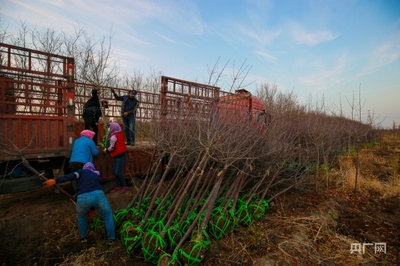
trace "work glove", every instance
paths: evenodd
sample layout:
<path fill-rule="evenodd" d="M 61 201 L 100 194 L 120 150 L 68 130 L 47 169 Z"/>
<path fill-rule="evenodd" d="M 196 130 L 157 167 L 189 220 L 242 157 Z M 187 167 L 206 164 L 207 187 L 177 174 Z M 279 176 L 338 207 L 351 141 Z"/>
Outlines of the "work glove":
<path fill-rule="evenodd" d="M 55 179 L 49 179 L 43 182 L 45 183 L 42 183 L 48 186 L 54 186 L 56 183 Z"/>

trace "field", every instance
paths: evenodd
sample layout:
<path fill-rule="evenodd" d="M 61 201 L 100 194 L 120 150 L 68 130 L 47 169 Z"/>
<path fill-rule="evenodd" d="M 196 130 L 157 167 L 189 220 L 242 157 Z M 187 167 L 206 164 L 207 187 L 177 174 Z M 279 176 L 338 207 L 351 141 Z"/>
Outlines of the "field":
<path fill-rule="evenodd" d="M 241 227 L 221 240 L 212 240 L 211 247 L 201 265 L 400 265 L 400 235 L 398 231 L 400 227 L 400 134 L 385 134 L 382 139 L 360 151 L 358 160 L 353 153 L 342 156 L 332 168 L 321 173 L 307 184 L 303 183 L 274 199 L 267 214 L 248 227 Z M 121 242 L 107 246 L 103 231 L 90 230 L 88 243 L 84 245 L 79 241 L 74 203 L 52 188 L 44 187 L 35 190 L 11 195 L 0 195 L 0 239 L 0 262 L 4 265 L 152 265 L 144 261 L 142 253 L 139 251 L 128 257 Z M 106 194 L 114 210 L 126 207 L 137 190 L 137 183 L 133 182 L 126 194 Z M 357 176 L 357 188 L 355 192 L 356 162 L 359 162 L 360 170 Z"/>

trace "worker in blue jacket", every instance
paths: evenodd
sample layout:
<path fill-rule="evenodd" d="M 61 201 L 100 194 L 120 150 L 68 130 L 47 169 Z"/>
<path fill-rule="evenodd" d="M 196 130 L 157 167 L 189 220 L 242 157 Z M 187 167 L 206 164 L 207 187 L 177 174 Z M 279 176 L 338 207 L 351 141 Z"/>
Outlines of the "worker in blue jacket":
<path fill-rule="evenodd" d="M 99 156 L 99 151 L 92 139 L 94 138 L 95 132 L 85 129 L 80 133 L 81 137 L 76 139 L 74 142 L 71 155 L 70 157 L 69 164 L 70 171 L 76 171 L 82 168 L 85 163 L 89 162 L 93 162 L 93 157 Z"/>

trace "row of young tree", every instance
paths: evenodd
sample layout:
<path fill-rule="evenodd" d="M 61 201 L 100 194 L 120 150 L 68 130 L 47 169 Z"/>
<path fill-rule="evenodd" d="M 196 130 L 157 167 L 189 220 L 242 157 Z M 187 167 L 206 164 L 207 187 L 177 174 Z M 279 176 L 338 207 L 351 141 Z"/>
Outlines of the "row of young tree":
<path fill-rule="evenodd" d="M 141 246 L 146 261 L 157 263 L 160 258 L 183 261 L 192 265 L 201 259 L 209 243 L 209 236 L 219 239 L 239 225 L 249 225 L 264 214 L 269 202 L 286 191 L 301 184 L 318 184 L 318 169 L 332 165 L 337 157 L 351 150 L 358 150 L 361 145 L 374 139 L 372 124 L 373 118 L 365 122 L 361 120 L 362 104 L 354 99 L 350 104 L 352 112 L 350 116 L 330 114 L 323 107 L 300 104 L 293 92 L 285 92 L 278 90 L 277 86 L 266 83 L 257 85 L 256 97 L 262 99 L 272 119 L 267 127 L 255 127 L 248 119 L 238 116 L 235 122 L 217 112 L 207 112 L 209 116 L 195 119 L 177 118 L 167 123 L 155 123 L 146 124 L 148 136 L 155 144 L 159 163 L 166 163 L 166 168 L 156 185 L 152 182 L 157 176 L 148 174 L 127 209 L 119 210 L 116 215 L 123 242 L 129 255 Z M 75 58 L 76 81 L 101 87 L 108 86 L 158 93 L 161 74 L 154 71 L 147 78 L 138 70 L 127 73 L 120 73 L 117 59 L 113 57 L 110 37 L 95 41 L 84 28 L 77 28 L 73 34 L 60 33 L 52 29 L 41 31 L 30 29 L 22 22 L 19 34 L 11 34 L 3 27 L 0 31 L 0 38 L 2 42 Z M 244 86 L 250 69 L 244 62 L 232 76 L 229 90 L 234 90 Z M 227 63 L 220 69 L 218 61 L 209 72 L 208 84 L 217 85 L 222 82 Z M 186 117 L 196 117 L 197 111 Z"/>
<path fill-rule="evenodd" d="M 273 118 L 269 128 L 268 145 L 278 145 L 271 150 L 281 150 L 272 161 L 282 165 L 329 165 L 335 157 L 342 152 L 370 140 L 374 119 L 373 115 L 369 115 L 367 121 L 362 121 L 361 113 L 363 108 L 360 93 L 357 100 L 354 95 L 352 101 L 347 101 L 350 107 L 351 113 L 346 116 L 341 109 L 335 114 L 333 110 L 324 106 L 314 106 L 310 103 L 300 104 L 294 92 L 284 92 L 279 90 L 276 85 L 266 83 L 257 85 L 256 96 L 264 101 L 267 111 Z M 159 93 L 161 73 L 152 70 L 148 77 L 136 69 L 129 73 L 121 73 L 118 63 L 118 59 L 114 57 L 112 49 L 112 35 L 97 40 L 82 26 L 76 26 L 73 33 L 60 32 L 52 28 L 42 30 L 28 26 L 25 22 L 21 22 L 17 32 L 8 31 L 8 26 L 0 21 L 0 41 L 6 43 L 37 50 L 71 57 L 75 58 L 75 71 L 76 81 L 100 87 L 107 86 L 127 89 L 134 88 L 143 91 Z M 244 63 L 232 74 L 229 89 L 231 91 L 246 86 L 247 75 L 251 68 Z M 220 68 L 219 59 L 209 71 L 209 76 L 207 82 L 211 85 L 217 85 L 223 82 L 229 83 L 223 80 L 228 62 Z M 248 134 L 247 140 L 252 135 Z"/>
<path fill-rule="evenodd" d="M 204 112 L 192 111 L 203 114 L 196 119 L 192 119 L 196 114 L 174 119 L 165 124 L 159 123 L 151 123 L 150 134 L 155 143 L 159 158 L 167 158 L 166 168 L 159 180 L 156 175 L 147 175 L 128 208 L 116 212 L 121 238 L 129 255 L 141 251 L 146 261 L 160 265 L 178 265 L 173 263 L 179 261 L 186 265 L 197 265 L 205 256 L 212 239 L 222 238 L 239 226 L 249 226 L 264 215 L 272 200 L 294 187 L 312 184 L 309 180 L 314 177 L 314 185 L 318 184 L 318 174 L 321 167 L 330 166 L 338 156 L 352 147 L 370 139 L 371 126 L 343 118 L 329 116 L 305 110 L 299 106 L 291 95 L 280 94 L 267 86 L 260 93 L 263 99 L 270 99 L 272 120 L 268 127 L 259 127 L 246 117 L 238 116 L 232 121 L 231 113 L 209 112 L 209 117 L 204 117 Z M 154 187 L 154 180 L 158 181 Z"/>

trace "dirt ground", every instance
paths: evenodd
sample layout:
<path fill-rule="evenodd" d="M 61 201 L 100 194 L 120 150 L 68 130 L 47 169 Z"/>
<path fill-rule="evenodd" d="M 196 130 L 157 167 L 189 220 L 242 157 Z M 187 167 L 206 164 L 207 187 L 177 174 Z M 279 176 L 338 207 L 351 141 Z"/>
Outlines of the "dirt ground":
<path fill-rule="evenodd" d="M 272 203 L 266 215 L 249 227 L 239 227 L 233 233 L 218 241 L 212 240 L 211 247 L 201 265 L 400 265 L 400 195 L 383 195 L 367 189 L 354 195 L 353 189 L 339 186 L 320 187 L 317 191 L 311 185 L 297 188 L 276 198 Z M 79 240 L 74 202 L 50 187 L 43 187 L 38 189 L 11 195 L 0 195 L 0 260 L 2 266 L 21 265 L 152 265 L 145 262 L 140 251 L 128 257 L 121 242 L 117 242 L 112 246 L 107 246 L 104 232 L 90 230 L 87 245 L 82 245 Z M 127 207 L 135 192 L 136 187 L 132 186 L 126 194 L 108 193 L 107 195 L 113 210 Z M 385 148 L 385 156 L 393 156 Z M 394 153 L 400 154 L 398 146 Z"/>

